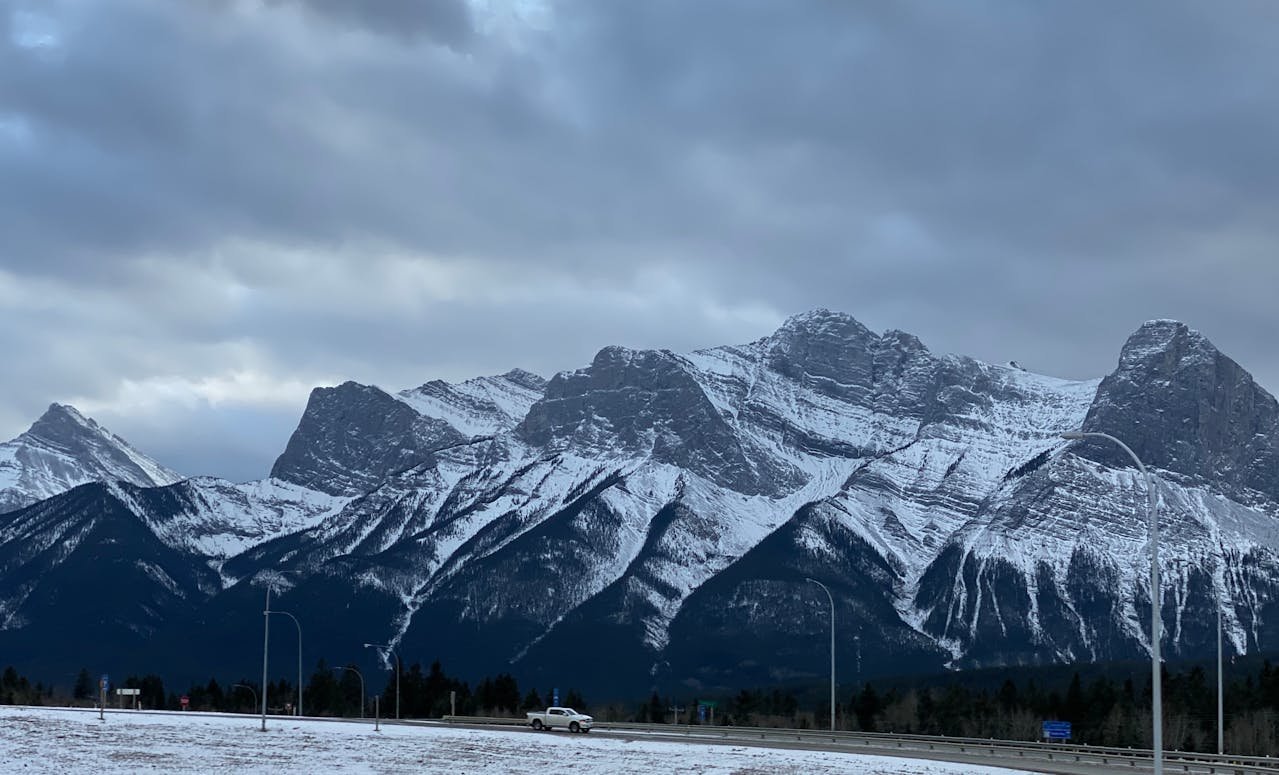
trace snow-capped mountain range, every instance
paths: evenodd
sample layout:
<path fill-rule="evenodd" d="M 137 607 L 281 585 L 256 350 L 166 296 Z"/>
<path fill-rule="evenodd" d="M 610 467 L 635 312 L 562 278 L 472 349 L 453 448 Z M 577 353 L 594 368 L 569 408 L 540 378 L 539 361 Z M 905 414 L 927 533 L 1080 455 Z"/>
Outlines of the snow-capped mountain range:
<path fill-rule="evenodd" d="M 754 685 L 824 675 L 828 604 L 814 577 L 835 595 L 838 661 L 868 675 L 966 666 L 1134 658 L 1150 652 L 1145 484 L 1124 454 L 1101 443 L 1064 441 L 1060 433 L 1081 428 L 1120 436 L 1159 479 L 1165 651 L 1172 657 L 1203 655 L 1213 648 L 1216 606 L 1225 616 L 1228 650 L 1241 653 L 1273 648 L 1279 619 L 1279 406 L 1246 372 L 1195 332 L 1174 321 L 1147 322 L 1123 346 L 1116 371 L 1100 380 L 1069 381 L 929 351 L 909 333 L 874 333 L 847 315 L 820 310 L 796 316 L 764 340 L 684 354 L 606 347 L 589 366 L 546 379 L 519 370 L 453 385 L 437 381 L 397 393 L 354 383 L 314 390 L 297 430 L 266 480 L 247 484 L 177 477 L 150 462 L 149 481 L 84 462 L 58 491 L 8 486 L 13 499 L 39 502 L 0 516 L 0 648 L 42 665 L 80 667 L 76 633 L 89 631 L 111 658 L 190 671 L 192 662 L 252 666 L 263 583 L 278 587 L 278 605 L 304 621 L 315 658 L 346 659 L 368 641 L 393 644 L 407 662 L 440 658 L 450 670 L 479 675 L 502 671 L 619 694 L 682 684 L 696 688 Z M 36 481 L 17 465 L 9 481 Z"/>

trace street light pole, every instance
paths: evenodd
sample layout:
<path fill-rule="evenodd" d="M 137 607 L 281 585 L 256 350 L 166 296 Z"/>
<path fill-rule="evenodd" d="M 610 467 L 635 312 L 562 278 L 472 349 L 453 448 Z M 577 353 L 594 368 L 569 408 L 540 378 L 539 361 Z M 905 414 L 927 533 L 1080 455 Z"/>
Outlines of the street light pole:
<path fill-rule="evenodd" d="M 391 652 L 395 656 L 396 664 L 396 720 L 400 719 L 400 676 L 402 671 L 402 667 L 399 656 L 392 647 L 386 644 L 363 643 L 363 646 L 367 648 L 374 648 Z"/>
<path fill-rule="evenodd" d="M 1150 592 L 1151 606 L 1152 702 L 1154 775 L 1163 775 L 1162 704 L 1161 677 L 1161 605 L 1159 565 L 1159 537 L 1154 484 L 1152 476 L 1140 459 L 1124 442 L 1109 434 L 1093 432 L 1069 432 L 1060 434 L 1063 439 L 1078 440 L 1089 438 L 1107 439 L 1122 448 L 1134 461 L 1144 477 L 1147 491 L 1147 504 L 1151 554 Z"/>
<path fill-rule="evenodd" d="M 264 637 L 263 660 L 263 673 L 262 686 L 263 690 L 261 710 L 261 731 L 266 732 L 267 687 L 269 632 L 269 617 L 270 611 L 269 607 L 271 586 L 268 584 L 266 592 L 266 602 L 264 610 Z"/>
<path fill-rule="evenodd" d="M 365 709 L 364 707 L 366 695 L 365 685 L 363 677 L 359 670 L 353 667 L 347 666 L 337 666 L 330 669 L 337 670 L 347 670 L 355 673 L 359 678 L 361 686 L 360 719 L 365 718 Z"/>
<path fill-rule="evenodd" d="M 1219 755 L 1224 755 L 1224 724 L 1223 679 L 1223 645 L 1221 600 L 1219 595 L 1216 602 L 1217 612 L 1217 738 Z"/>
<path fill-rule="evenodd" d="M 302 716 L 303 693 L 302 684 L 302 631 L 299 622 L 295 616 L 288 612 L 276 610 L 268 613 L 285 615 L 292 619 L 297 628 L 298 638 L 298 684 L 297 691 L 298 701 L 295 715 Z"/>
<path fill-rule="evenodd" d="M 835 610 L 832 596 L 829 589 L 822 583 L 812 578 L 805 578 L 810 582 L 816 584 L 826 592 L 830 605 L 831 634 L 830 643 L 830 657 L 831 663 L 830 676 L 830 720 L 832 734 L 835 730 Z"/>

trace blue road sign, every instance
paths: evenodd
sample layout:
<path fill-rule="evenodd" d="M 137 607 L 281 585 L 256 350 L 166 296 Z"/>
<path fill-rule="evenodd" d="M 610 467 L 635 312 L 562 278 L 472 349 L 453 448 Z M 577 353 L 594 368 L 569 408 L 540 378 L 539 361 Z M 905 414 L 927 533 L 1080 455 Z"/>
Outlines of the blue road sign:
<path fill-rule="evenodd" d="M 100 679 L 100 687 L 102 691 L 110 691 L 109 674 L 103 674 Z"/>
<path fill-rule="evenodd" d="M 1071 739 L 1071 723 L 1064 721 L 1044 721 L 1042 724 L 1042 737 L 1049 740 L 1066 740 Z"/>
<path fill-rule="evenodd" d="M 699 722 L 705 722 L 707 713 L 707 706 L 703 704 L 698 704 L 698 710 Z"/>
<path fill-rule="evenodd" d="M 559 691 L 557 687 L 553 689 L 552 699 L 551 706 L 560 706 Z"/>

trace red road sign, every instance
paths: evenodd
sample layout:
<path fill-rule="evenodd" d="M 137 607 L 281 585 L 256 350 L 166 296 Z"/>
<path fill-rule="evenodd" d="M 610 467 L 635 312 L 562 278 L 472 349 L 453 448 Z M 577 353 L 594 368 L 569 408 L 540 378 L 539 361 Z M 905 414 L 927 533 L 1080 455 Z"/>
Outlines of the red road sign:
<path fill-rule="evenodd" d="M 180 697 L 180 703 L 181 707 L 185 710 L 189 705 L 189 697 L 185 695 Z"/>

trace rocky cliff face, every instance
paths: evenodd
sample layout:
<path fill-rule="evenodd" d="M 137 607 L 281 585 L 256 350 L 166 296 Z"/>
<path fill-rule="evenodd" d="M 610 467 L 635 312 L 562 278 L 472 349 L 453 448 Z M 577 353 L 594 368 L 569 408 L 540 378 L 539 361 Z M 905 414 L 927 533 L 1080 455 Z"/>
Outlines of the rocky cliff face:
<path fill-rule="evenodd" d="M 213 628 L 222 660 L 252 641 L 239 608 L 252 605 L 267 574 L 282 584 L 280 605 L 308 620 L 308 638 L 337 654 L 372 639 L 397 644 L 405 658 L 441 659 L 454 670 L 484 674 L 507 668 L 534 682 L 562 680 L 564 653 L 584 653 L 571 679 L 600 692 L 637 693 L 659 684 L 709 689 L 820 677 L 826 666 L 827 601 L 806 578 L 822 580 L 835 596 L 838 662 L 859 659 L 863 675 L 964 666 L 1141 657 L 1150 648 L 1144 484 L 1127 459 L 1104 446 L 1063 441 L 1059 434 L 1082 427 L 1124 437 L 1158 475 L 1161 502 L 1164 644 L 1170 656 L 1194 656 L 1210 649 L 1215 608 L 1224 611 L 1230 651 L 1255 651 L 1279 637 L 1279 502 L 1274 489 L 1275 400 L 1201 336 L 1174 322 L 1147 323 L 1124 345 L 1117 370 L 1101 380 L 1067 381 L 930 351 L 905 332 L 873 333 L 847 315 L 818 311 L 799 315 L 759 342 L 683 354 L 605 347 L 588 367 L 546 380 L 519 371 L 454 385 L 436 381 L 396 395 L 353 383 L 316 391 L 268 489 L 251 493 L 209 480 L 153 490 L 114 488 L 115 497 L 160 543 L 197 565 L 217 568 L 222 589 L 195 603 L 182 628 Z M 49 501 L 41 525 L 74 524 L 73 502 Z"/>
<path fill-rule="evenodd" d="M 367 492 L 391 475 L 423 463 L 433 451 L 465 441 L 465 437 L 445 421 L 420 414 L 406 403 L 375 387 L 348 382 L 334 388 L 317 388 L 313 390 L 300 423 L 271 472 L 271 477 L 330 494 L 352 496 Z"/>
<path fill-rule="evenodd" d="M 1102 381 L 1097 397 L 1085 421 L 1085 430 L 1104 429 L 1121 437 L 1146 464 L 1212 486 L 1229 489 L 1236 496 L 1279 500 L 1279 404 L 1242 367 L 1218 351 L 1206 338 L 1179 322 L 1162 320 L 1144 324 L 1122 348 L 1118 369 Z M 1089 457 L 1120 468 L 1131 464 L 1127 456 L 1113 447 L 1091 442 L 1083 452 Z"/>

